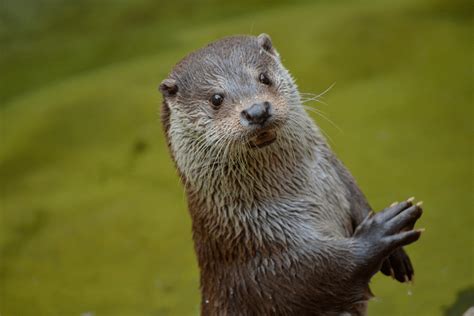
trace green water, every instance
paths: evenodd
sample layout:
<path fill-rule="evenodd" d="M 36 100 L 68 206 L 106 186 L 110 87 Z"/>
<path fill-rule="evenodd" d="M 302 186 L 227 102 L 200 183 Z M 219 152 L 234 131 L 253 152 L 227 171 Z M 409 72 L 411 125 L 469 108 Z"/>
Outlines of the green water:
<path fill-rule="evenodd" d="M 338 125 L 340 131 L 322 117 L 314 118 L 331 138 L 332 147 L 351 170 L 376 210 L 412 195 L 424 201 L 425 212 L 418 225 L 427 229 L 421 240 L 407 249 L 416 269 L 416 283 L 410 287 L 377 274 L 371 286 L 378 298 L 369 304 L 370 315 L 458 315 L 474 302 L 473 249 L 474 243 L 472 143 L 473 96 L 472 5 L 467 1 L 297 1 L 270 5 L 267 1 L 218 4 L 211 0 L 199 5 L 191 1 L 172 2 L 124 1 L 7 0 L 0 9 L 0 83 L 1 117 L 0 315 L 197 315 L 199 308 L 198 276 L 184 194 L 167 152 L 158 118 L 159 96 L 155 88 L 175 63 L 188 52 L 222 36 L 239 33 L 269 33 L 284 62 L 296 78 L 301 91 L 317 93 L 337 82 L 324 99 L 329 105 L 313 104 Z"/>

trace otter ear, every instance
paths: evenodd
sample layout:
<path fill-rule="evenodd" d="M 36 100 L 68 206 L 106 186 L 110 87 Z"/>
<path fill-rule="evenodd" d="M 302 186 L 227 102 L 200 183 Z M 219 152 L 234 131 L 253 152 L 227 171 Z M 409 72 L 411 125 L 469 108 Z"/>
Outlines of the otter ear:
<path fill-rule="evenodd" d="M 170 97 L 176 95 L 176 94 L 178 91 L 178 86 L 175 79 L 164 79 L 159 86 L 159 90 L 163 95 L 165 97 Z"/>
<path fill-rule="evenodd" d="M 273 53 L 273 48 L 271 39 L 269 35 L 265 33 L 261 33 L 257 38 L 258 40 L 258 44 L 265 50 L 271 53 Z"/>

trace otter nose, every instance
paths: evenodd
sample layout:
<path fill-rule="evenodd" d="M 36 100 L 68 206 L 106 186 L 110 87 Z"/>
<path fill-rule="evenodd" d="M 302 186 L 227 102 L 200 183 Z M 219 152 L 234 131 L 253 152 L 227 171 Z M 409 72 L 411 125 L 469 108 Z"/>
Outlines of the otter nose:
<path fill-rule="evenodd" d="M 267 120 L 267 119 L 271 117 L 271 104 L 268 102 L 264 102 L 260 103 L 256 103 L 241 112 L 241 117 L 245 120 L 250 124 L 260 124 L 260 125 L 264 124 Z"/>

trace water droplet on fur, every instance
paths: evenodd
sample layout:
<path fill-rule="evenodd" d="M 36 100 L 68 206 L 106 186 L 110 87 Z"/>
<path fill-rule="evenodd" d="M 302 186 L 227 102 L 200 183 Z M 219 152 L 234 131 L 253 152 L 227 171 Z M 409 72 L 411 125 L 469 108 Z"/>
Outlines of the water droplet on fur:
<path fill-rule="evenodd" d="M 209 304 L 209 300 L 206 299 L 205 302 L 205 304 Z"/>

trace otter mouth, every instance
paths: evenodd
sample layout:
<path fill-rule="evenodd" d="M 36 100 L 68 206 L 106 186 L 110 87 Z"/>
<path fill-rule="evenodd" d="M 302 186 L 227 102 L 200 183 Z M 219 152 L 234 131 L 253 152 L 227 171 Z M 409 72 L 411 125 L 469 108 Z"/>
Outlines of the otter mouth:
<path fill-rule="evenodd" d="M 250 139 L 250 146 L 253 148 L 262 148 L 267 146 L 271 144 L 276 140 L 277 136 L 276 132 L 273 130 L 267 130 L 258 134 Z"/>

